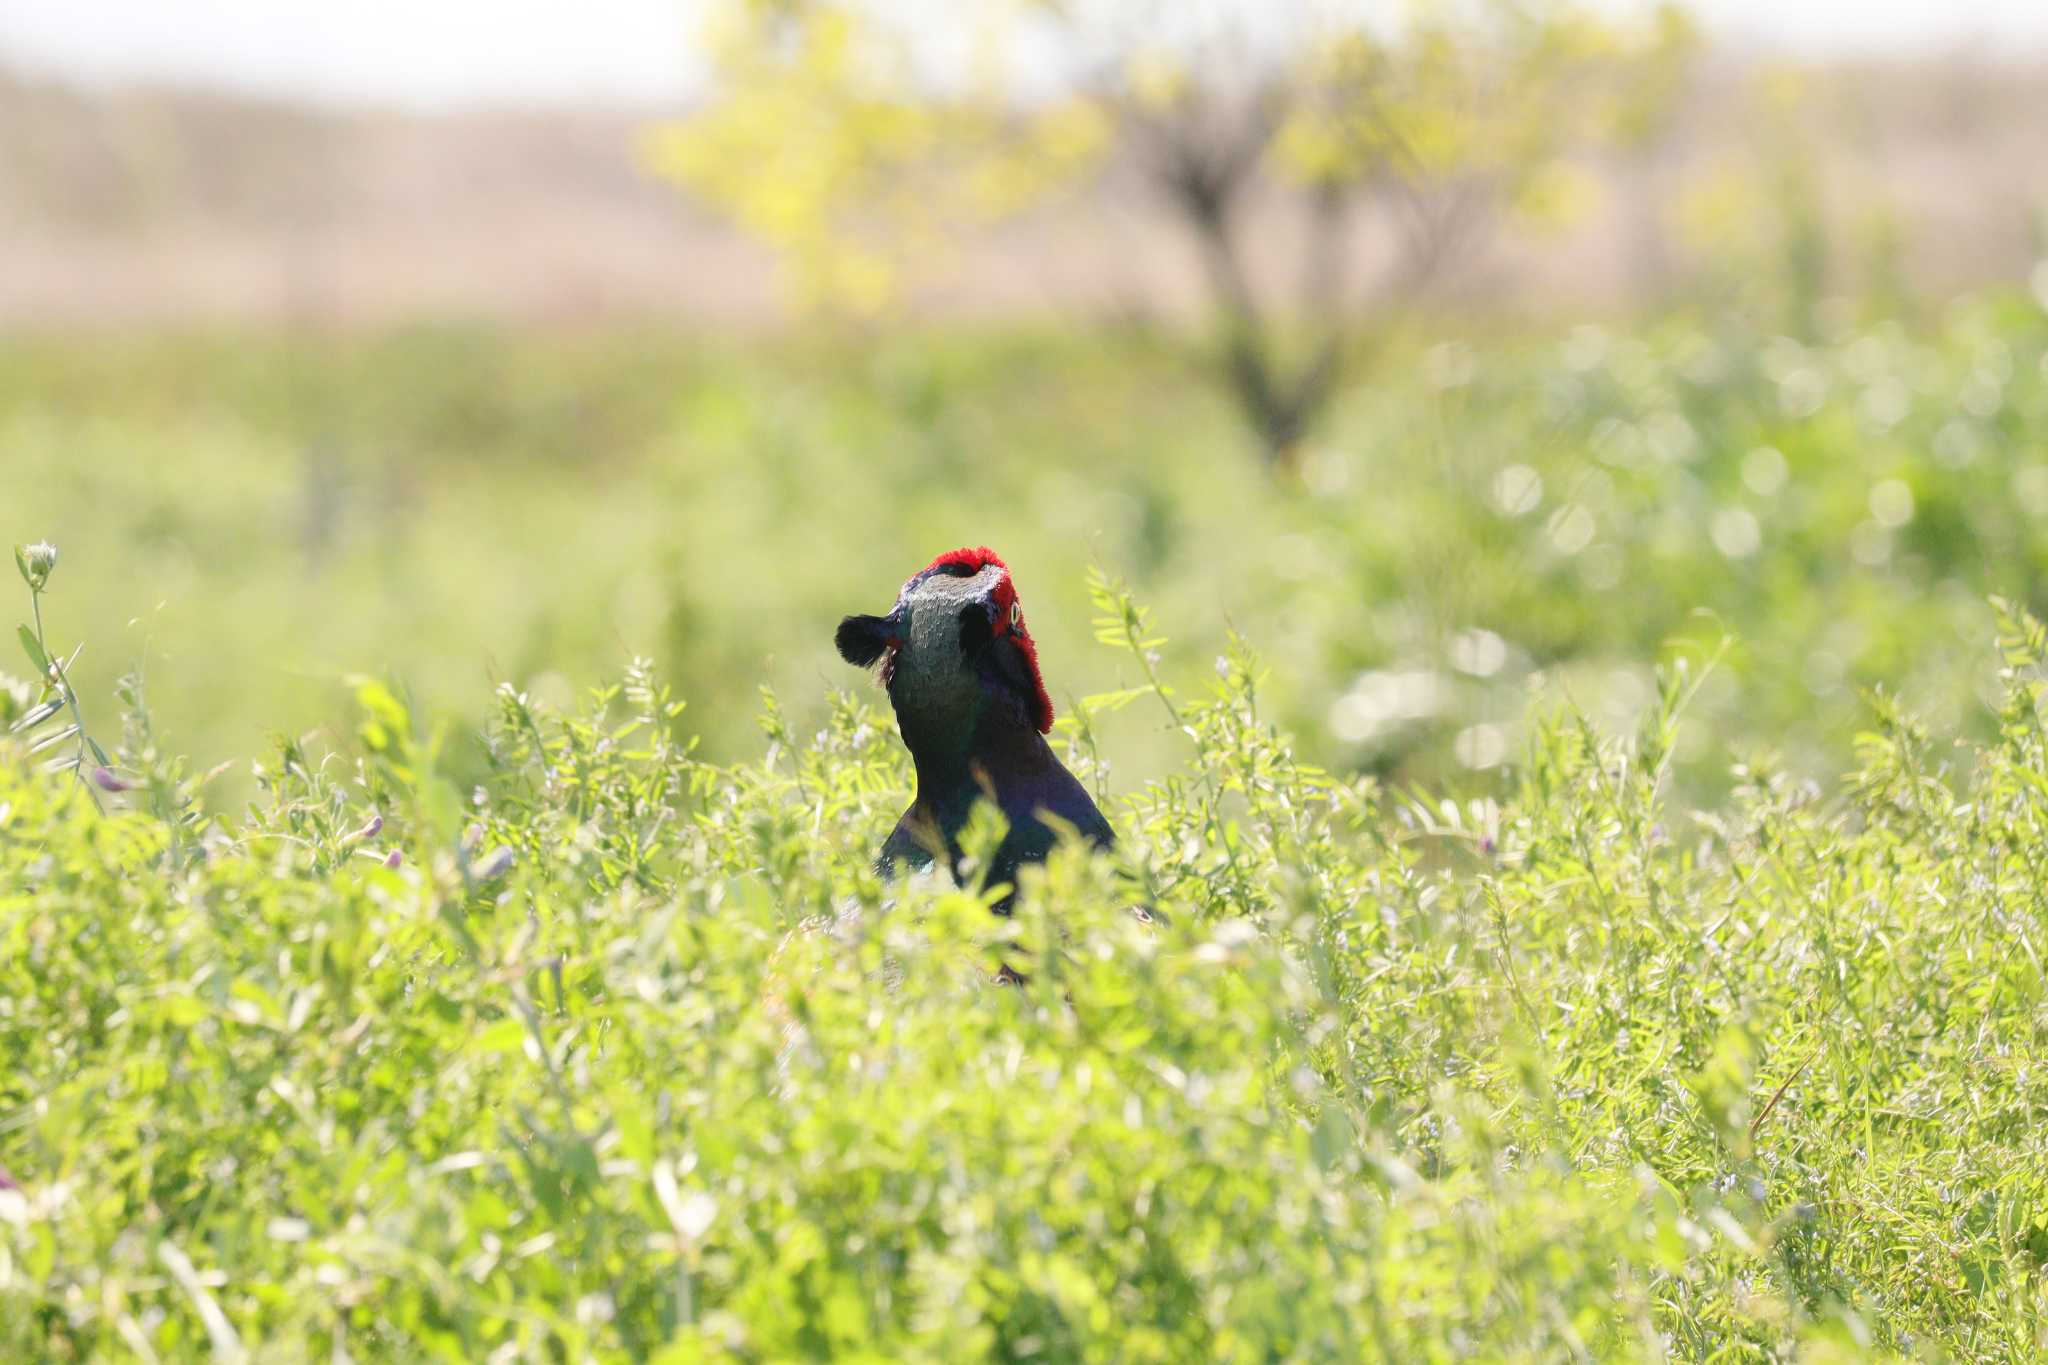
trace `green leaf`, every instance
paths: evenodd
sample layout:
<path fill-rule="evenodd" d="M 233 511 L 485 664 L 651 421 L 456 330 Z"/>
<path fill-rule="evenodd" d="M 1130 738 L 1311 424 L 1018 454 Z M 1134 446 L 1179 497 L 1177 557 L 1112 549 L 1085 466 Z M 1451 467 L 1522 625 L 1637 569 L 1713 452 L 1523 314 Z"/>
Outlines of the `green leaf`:
<path fill-rule="evenodd" d="M 1314 1158 L 1319 1167 L 1326 1172 L 1337 1168 L 1354 1148 L 1357 1140 L 1355 1132 L 1348 1118 L 1334 1102 L 1325 1106 L 1311 1134 L 1311 1147 Z"/>
<path fill-rule="evenodd" d="M 528 1035 L 525 1025 L 518 1018 L 509 1017 L 498 1020 L 475 1037 L 472 1045 L 479 1051 L 489 1053 L 516 1052 L 522 1048 Z"/>
<path fill-rule="evenodd" d="M 49 661 L 35 635 L 27 626 L 18 626 L 18 636 L 30 661 L 36 670 L 38 679 L 45 679 L 49 676 L 50 668 Z"/>
<path fill-rule="evenodd" d="M 1152 694 L 1153 688 L 1147 686 L 1130 688 L 1087 696 L 1082 699 L 1082 707 L 1092 713 L 1104 713 L 1117 711 L 1135 701 Z"/>
<path fill-rule="evenodd" d="M 14 555 L 18 570 L 25 584 L 33 587 L 33 582 L 27 561 L 24 547 L 17 545 L 14 549 Z"/>

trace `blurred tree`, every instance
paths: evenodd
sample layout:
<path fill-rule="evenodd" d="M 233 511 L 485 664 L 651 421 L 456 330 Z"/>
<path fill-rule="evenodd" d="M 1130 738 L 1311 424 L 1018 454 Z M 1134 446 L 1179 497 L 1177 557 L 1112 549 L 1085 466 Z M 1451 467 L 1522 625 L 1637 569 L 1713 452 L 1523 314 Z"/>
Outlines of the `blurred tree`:
<path fill-rule="evenodd" d="M 1684 99 L 1690 88 L 1690 68 L 1702 44 L 1692 15 L 1675 5 L 1663 5 L 1652 15 L 1650 31 L 1637 36 L 1635 59 L 1617 70 L 1608 125 L 1612 128 L 1617 173 L 1627 204 L 1633 284 L 1640 298 L 1658 300 L 1671 293 L 1675 273 L 1667 206 L 1673 197 L 1672 170 L 1682 151 L 1675 144 L 1674 133 Z"/>
<path fill-rule="evenodd" d="M 1821 192 L 1823 180 L 1820 164 L 1800 117 L 1809 96 L 1803 76 L 1792 68 L 1783 68 L 1767 73 L 1762 92 L 1766 125 L 1764 148 L 1770 200 L 1776 209 L 1788 330 L 1803 341 L 1819 339 L 1821 304 L 1830 276 L 1829 242 Z"/>
<path fill-rule="evenodd" d="M 1814 146 L 1810 110 L 1814 97 L 1809 70 L 1789 65 L 1767 67 L 1751 78 L 1728 116 L 1746 129 L 1742 154 L 1726 154 L 1696 177 L 1679 200 L 1679 217 L 1685 245 L 1703 268 L 1699 272 L 1701 297 L 1713 311 L 1725 310 L 1731 301 L 1790 336 L 1809 342 L 1821 339 L 1823 302 L 1835 273 L 1824 194 L 1828 167 Z"/>
<path fill-rule="evenodd" d="M 706 35 L 715 93 L 702 111 L 656 130 L 647 147 L 652 168 L 730 214 L 784 257 L 804 303 L 867 315 L 892 305 L 907 272 L 928 267 L 958 230 L 1020 211 L 1123 151 L 1193 239 L 1219 331 L 1220 374 L 1274 469 L 1291 471 L 1311 425 L 1406 302 L 1474 256 L 1506 219 L 1549 224 L 1572 216 L 1589 190 L 1570 158 L 1605 145 L 1641 151 L 1663 133 L 1693 45 L 1693 29 L 1672 5 L 1632 29 L 1603 22 L 1565 0 L 1419 0 L 1396 22 L 1361 5 L 1223 9 L 1198 20 L 1184 7 L 1074 0 L 985 0 L 946 12 L 967 38 L 964 64 L 955 45 L 916 27 L 909 7 L 847 0 L 721 0 Z M 1292 201 L 1306 229 L 1288 281 L 1275 285 L 1253 263 L 1274 253 L 1246 223 L 1254 189 Z M 1395 251 L 1373 279 L 1356 278 L 1358 223 L 1369 208 L 1395 225 Z M 1026 95 L 1007 58 L 1021 46 L 1060 72 Z"/>
<path fill-rule="evenodd" d="M 653 130 L 645 149 L 648 166 L 721 209 L 783 257 L 803 306 L 853 316 L 874 315 L 894 303 L 902 276 L 930 264 L 960 226 L 999 220 L 1078 177 L 1099 160 L 1108 130 L 1095 108 L 1078 100 L 1023 113 L 1006 95 L 989 12 L 970 89 L 950 89 L 927 80 L 911 36 L 882 22 L 866 7 L 830 0 L 721 0 L 708 17 L 704 42 L 717 90 L 711 102 L 693 116 Z"/>
<path fill-rule="evenodd" d="M 1568 158 L 1608 142 L 1645 146 L 1666 126 L 1692 33 L 1677 9 L 1665 9 L 1642 31 L 1617 30 L 1566 4 L 1481 0 L 1468 4 L 1420 4 L 1398 28 L 1385 32 L 1354 15 L 1306 33 L 1254 92 L 1218 110 L 1217 84 L 1191 65 L 1170 83 L 1154 78 L 1100 93 L 1148 154 L 1154 181 L 1197 238 L 1223 329 L 1224 371 L 1271 464 L 1290 469 L 1311 426 L 1387 320 L 1421 292 L 1472 259 L 1507 218 L 1542 228 L 1576 217 L 1592 188 Z M 1261 179 L 1300 194 L 1308 227 L 1294 310 L 1254 288 L 1239 210 L 1248 188 Z M 1396 228 L 1395 253 L 1373 280 L 1352 280 L 1350 238 L 1361 207 L 1377 208 Z"/>

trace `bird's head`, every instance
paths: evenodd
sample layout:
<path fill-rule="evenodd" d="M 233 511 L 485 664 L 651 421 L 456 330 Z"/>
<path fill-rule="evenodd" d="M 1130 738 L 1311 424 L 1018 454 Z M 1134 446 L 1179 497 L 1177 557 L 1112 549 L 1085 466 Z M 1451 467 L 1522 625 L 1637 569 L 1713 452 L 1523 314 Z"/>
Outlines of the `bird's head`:
<path fill-rule="evenodd" d="M 834 639 L 841 657 L 860 668 L 880 663 L 881 676 L 901 720 L 947 725 L 978 720 L 984 703 L 1013 707 L 1019 718 L 1041 733 L 1051 729 L 1053 709 L 1009 571 L 995 552 L 984 547 L 958 549 L 939 556 L 906 582 L 887 616 L 852 615 L 842 619 Z"/>

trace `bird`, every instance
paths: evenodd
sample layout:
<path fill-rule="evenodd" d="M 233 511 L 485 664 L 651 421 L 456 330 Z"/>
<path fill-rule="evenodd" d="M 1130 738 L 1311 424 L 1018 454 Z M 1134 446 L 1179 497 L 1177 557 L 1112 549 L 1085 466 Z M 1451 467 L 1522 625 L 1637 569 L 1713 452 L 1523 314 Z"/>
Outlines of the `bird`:
<path fill-rule="evenodd" d="M 882 847 L 875 866 L 885 878 L 900 868 L 923 869 L 942 856 L 958 881 L 962 872 L 959 836 L 978 800 L 991 800 L 1008 821 L 1008 830 L 989 865 L 985 886 L 1009 886 L 995 908 L 1006 911 L 1022 865 L 1043 861 L 1058 839 L 1055 822 L 1063 823 L 1099 849 L 1114 844 L 1113 829 L 1080 781 L 1062 764 L 1045 739 L 1055 714 L 1009 568 L 984 545 L 945 552 L 907 579 L 887 615 L 847 615 L 834 633 L 837 651 L 850 665 L 878 668 L 915 770 L 916 796 Z"/>

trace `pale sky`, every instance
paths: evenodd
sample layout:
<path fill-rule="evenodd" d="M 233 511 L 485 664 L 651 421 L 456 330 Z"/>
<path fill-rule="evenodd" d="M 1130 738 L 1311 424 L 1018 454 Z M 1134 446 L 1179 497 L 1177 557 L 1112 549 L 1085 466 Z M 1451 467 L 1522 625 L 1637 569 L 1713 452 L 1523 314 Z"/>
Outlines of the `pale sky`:
<path fill-rule="evenodd" d="M 667 102 L 689 95 L 695 81 L 689 47 L 700 0 L 0 0 L 0 66 L 97 83 L 143 78 L 331 101 L 432 107 L 533 102 Z M 1696 0 L 1692 8 L 1712 33 L 1734 41 L 1806 52 L 2048 52 L 2048 0 Z M 1605 0 L 1606 7 L 1626 11 L 1648 0 Z"/>

